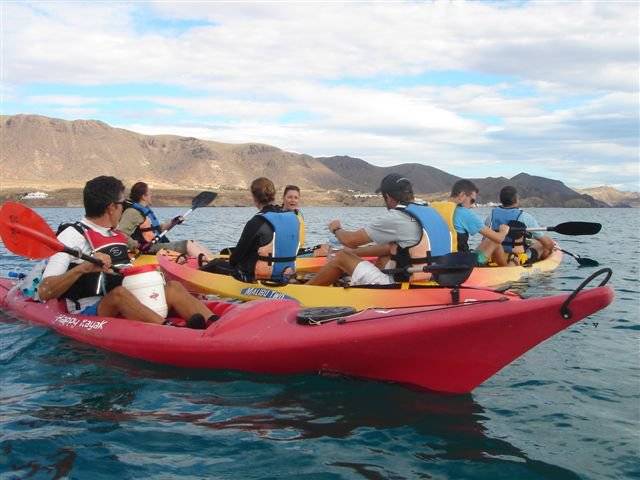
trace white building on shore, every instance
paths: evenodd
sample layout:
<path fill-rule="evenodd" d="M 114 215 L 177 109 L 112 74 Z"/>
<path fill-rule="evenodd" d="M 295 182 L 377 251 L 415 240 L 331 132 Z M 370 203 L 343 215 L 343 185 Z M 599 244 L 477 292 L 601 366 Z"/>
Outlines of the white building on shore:
<path fill-rule="evenodd" d="M 48 197 L 49 195 L 45 192 L 38 191 L 34 192 L 30 192 L 26 194 L 21 197 L 22 200 L 39 199 L 49 198 Z"/>

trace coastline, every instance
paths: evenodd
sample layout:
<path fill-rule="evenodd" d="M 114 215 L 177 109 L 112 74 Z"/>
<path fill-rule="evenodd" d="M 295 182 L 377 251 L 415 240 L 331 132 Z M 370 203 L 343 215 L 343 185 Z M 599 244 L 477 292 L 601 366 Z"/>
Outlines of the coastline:
<path fill-rule="evenodd" d="M 82 188 L 39 189 L 15 187 L 0 189 L 0 203 L 7 201 L 17 201 L 32 207 L 42 207 L 61 208 L 82 207 Z M 306 207 L 324 206 L 359 207 L 378 207 L 382 205 L 382 198 L 376 194 L 364 194 L 359 192 L 335 190 L 302 190 L 302 204 Z M 208 188 L 196 189 L 171 189 L 153 188 L 153 203 L 155 207 L 182 207 L 191 205 L 191 200 L 199 193 Z M 247 189 L 210 188 L 219 194 L 211 206 L 218 207 L 242 207 L 253 206 L 253 202 Z M 437 193 L 416 193 L 415 197 L 425 201 L 446 200 L 448 196 L 447 191 Z M 640 205 L 616 205 L 605 207 L 592 207 L 576 204 L 573 208 L 636 208 Z M 542 206 L 523 199 L 520 207 L 527 208 L 533 208 Z M 27 193 L 42 192 L 47 196 L 41 198 L 23 198 Z M 572 208 L 568 205 L 545 205 L 545 208 Z M 479 206 L 493 207 L 495 203 L 486 202 Z M 276 196 L 276 202 L 281 199 Z"/>

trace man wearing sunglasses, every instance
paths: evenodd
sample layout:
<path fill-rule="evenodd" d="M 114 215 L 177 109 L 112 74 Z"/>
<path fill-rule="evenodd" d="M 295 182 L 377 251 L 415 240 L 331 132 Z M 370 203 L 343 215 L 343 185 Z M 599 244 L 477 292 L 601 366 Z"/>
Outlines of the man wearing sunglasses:
<path fill-rule="evenodd" d="M 478 265 L 484 265 L 488 262 L 496 248 L 500 247 L 509 231 L 508 225 L 500 225 L 498 231 L 494 231 L 488 226 L 484 222 L 472 209 L 476 203 L 479 190 L 473 182 L 467 179 L 461 179 L 454 183 L 449 200 L 457 205 L 453 214 L 453 226 L 457 235 L 457 247 L 459 252 L 466 252 L 470 251 L 468 243 L 469 237 L 473 235 L 480 234 L 484 237 L 477 249 L 475 251 L 478 258 Z"/>
<path fill-rule="evenodd" d="M 64 225 L 58 235 L 58 240 L 68 247 L 94 257 L 102 262 L 102 266 L 75 258 L 64 252 L 55 253 L 49 260 L 43 274 L 43 279 L 38 289 L 39 298 L 44 301 L 54 298 L 65 299 L 69 313 L 88 316 L 117 317 L 162 325 L 166 320 L 153 310 L 143 304 L 128 290 L 121 285 L 122 277 L 114 273 L 111 266 L 129 264 L 128 249 L 131 245 L 127 236 L 116 229 L 123 212 L 124 196 L 124 185 L 119 179 L 109 176 L 100 176 L 86 182 L 83 192 L 85 216 L 80 222 Z M 168 281 L 164 288 L 167 306 L 187 321 L 188 328 L 206 329 L 206 319 L 213 320 L 212 314 L 204 304 L 189 294 L 183 286 L 175 281 Z"/>

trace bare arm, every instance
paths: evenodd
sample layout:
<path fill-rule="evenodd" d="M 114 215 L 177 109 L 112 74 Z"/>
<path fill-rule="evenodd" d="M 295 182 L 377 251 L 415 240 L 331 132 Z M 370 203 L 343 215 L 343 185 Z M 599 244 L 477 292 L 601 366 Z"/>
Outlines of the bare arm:
<path fill-rule="evenodd" d="M 551 255 L 556 245 L 553 239 L 548 236 L 545 235 L 537 239 L 541 244 L 543 248 L 542 259 L 546 258 Z"/>
<path fill-rule="evenodd" d="M 103 271 L 109 271 L 111 264 L 111 260 L 109 256 L 98 252 L 93 255 L 104 263 L 104 268 L 89 262 L 83 262 L 76 267 L 62 274 L 44 278 L 38 289 L 38 294 L 41 300 L 45 301 L 54 298 L 58 298 L 72 286 L 83 274 L 87 273 Z"/>
<path fill-rule="evenodd" d="M 355 248 L 371 243 L 371 239 L 363 228 L 356 231 L 349 231 L 342 228 L 339 220 L 334 220 L 329 223 L 328 228 L 344 246 L 351 248 Z"/>
<path fill-rule="evenodd" d="M 497 232 L 486 226 L 481 229 L 479 233 L 490 240 L 496 243 L 501 244 L 504 240 L 509 231 L 509 227 L 506 225 L 500 225 L 499 231 Z"/>

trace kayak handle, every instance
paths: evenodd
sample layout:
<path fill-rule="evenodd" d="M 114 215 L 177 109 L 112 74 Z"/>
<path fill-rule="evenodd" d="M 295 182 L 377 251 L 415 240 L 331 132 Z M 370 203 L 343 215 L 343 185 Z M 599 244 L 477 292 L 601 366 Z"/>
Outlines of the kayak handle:
<path fill-rule="evenodd" d="M 602 274 L 606 274 L 605 278 L 599 285 L 600 288 L 606 285 L 612 276 L 612 272 L 611 268 L 607 268 L 603 268 L 595 272 L 587 278 L 569 295 L 560 308 L 560 312 L 563 318 L 568 320 L 572 317 L 572 313 L 569 307 L 570 304 L 580 291 L 585 287 L 595 278 L 602 275 Z"/>

